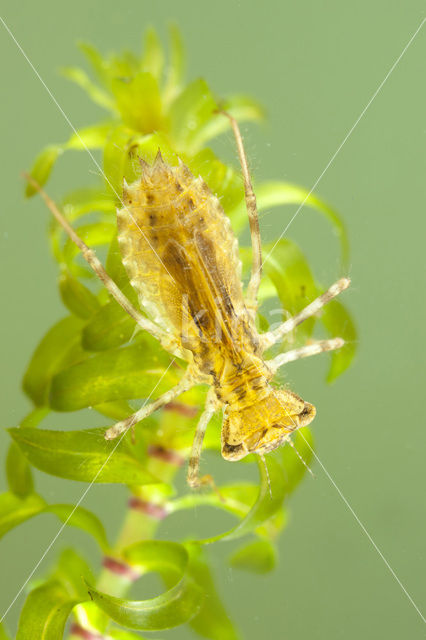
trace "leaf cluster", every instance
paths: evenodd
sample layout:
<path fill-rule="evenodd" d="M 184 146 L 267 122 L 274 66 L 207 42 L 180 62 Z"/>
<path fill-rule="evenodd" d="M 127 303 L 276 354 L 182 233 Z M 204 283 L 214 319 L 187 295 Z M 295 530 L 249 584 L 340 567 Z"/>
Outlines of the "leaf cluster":
<path fill-rule="evenodd" d="M 136 426 L 134 443 L 129 433 L 120 443 L 105 441 L 102 429 L 61 430 L 60 413 L 92 408 L 108 421 L 121 419 L 132 413 L 132 401 L 146 399 L 159 379 L 156 395 L 173 386 L 182 374 L 182 362 L 169 367 L 171 359 L 149 335 L 135 331 L 134 322 L 100 286 L 56 223 L 51 224 L 49 232 L 51 247 L 59 269 L 59 293 L 68 314 L 47 331 L 32 356 L 23 379 L 23 387 L 34 408 L 18 427 L 10 429 L 12 440 L 7 459 L 8 492 L 0 496 L 0 536 L 35 516 L 51 513 L 63 524 L 81 529 L 95 540 L 102 554 L 127 568 L 127 578 L 118 578 L 104 569 L 97 578 L 93 562 L 87 562 L 76 549 L 64 550 L 49 574 L 32 585 L 20 617 L 17 640 L 62 638 L 72 611 L 74 620 L 70 638 L 82 628 L 105 638 L 139 639 L 133 630 L 156 631 L 188 623 L 204 638 L 231 640 L 239 636 L 216 591 L 206 549 L 216 541 L 241 540 L 229 563 L 237 569 L 265 573 L 276 565 L 275 540 L 285 524 L 285 502 L 304 476 L 305 468 L 293 449 L 286 447 L 267 457 L 266 466 L 259 464 L 259 483 L 219 484 L 220 492 L 177 494 L 173 486 L 177 465 L 151 452 L 172 451 L 183 459 L 187 458 L 197 415 L 207 391 L 200 387 L 185 394 L 180 403 Z M 177 163 L 178 156 L 217 193 L 236 233 L 240 233 L 247 223 L 243 187 L 239 171 L 223 163 L 206 144 L 229 127 L 229 121 L 217 112 L 224 108 L 239 120 L 260 120 L 263 109 L 249 97 L 238 95 L 219 101 L 202 78 L 186 84 L 184 78 L 185 57 L 178 30 L 171 29 L 169 62 L 154 30 L 147 31 L 143 53 L 139 56 L 129 52 L 104 58 L 92 45 L 80 45 L 92 74 L 76 67 L 63 70 L 66 76 L 81 87 L 107 114 L 101 122 L 79 130 L 66 143 L 50 145 L 35 160 L 31 173 L 44 186 L 61 154 L 73 150 L 101 153 L 103 180 L 93 186 L 74 190 L 63 199 L 61 209 L 87 244 L 104 252 L 108 274 L 136 305 L 137 301 L 120 258 L 116 236 L 115 209 L 119 201 L 123 177 L 130 183 L 138 176 L 138 156 L 152 162 L 159 147 L 169 163 Z M 154 540 L 157 524 L 150 513 L 131 511 L 124 526 L 127 534 L 114 544 L 108 541 L 103 524 L 93 512 L 72 504 L 50 504 L 35 490 L 33 467 L 56 477 L 87 483 L 125 483 L 134 499 L 160 507 L 164 516 L 202 506 L 231 513 L 236 522 L 229 531 L 204 539 Z M 260 293 L 262 304 L 274 300 L 282 310 L 281 318 L 298 312 L 322 290 L 300 248 L 291 239 L 280 240 L 266 263 Z M 347 347 L 332 355 L 328 379 L 333 380 L 348 367 L 354 354 L 355 329 L 349 313 L 340 302 L 332 302 L 323 313 L 296 330 L 292 341 L 303 345 L 318 327 L 332 336 L 339 334 L 347 341 Z M 328 219 L 341 242 L 343 270 L 348 258 L 348 244 L 343 221 L 329 205 L 301 187 L 280 181 L 255 185 L 259 209 L 305 202 Z M 133 579 L 157 572 L 164 584 L 164 592 L 153 598 L 135 601 L 128 596 Z M 309 465 L 313 443 L 308 428 L 295 435 L 295 448 Z M 206 446 L 218 451 L 220 425 L 216 420 L 207 435 Z M 51 412 L 57 413 L 58 429 L 39 429 L 40 422 Z M 250 249 L 240 248 L 245 273 L 250 267 Z M 34 195 L 33 187 L 27 186 L 27 196 Z M 0 638 L 8 637 L 0 626 Z M 263 330 L 269 325 L 262 316 Z"/>

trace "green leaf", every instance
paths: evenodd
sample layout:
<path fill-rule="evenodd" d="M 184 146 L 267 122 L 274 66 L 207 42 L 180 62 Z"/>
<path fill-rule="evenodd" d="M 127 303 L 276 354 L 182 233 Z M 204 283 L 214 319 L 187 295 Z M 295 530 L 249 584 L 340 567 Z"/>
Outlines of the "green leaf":
<path fill-rule="evenodd" d="M 103 162 L 103 168 L 106 180 L 108 191 L 111 192 L 115 202 L 121 206 L 122 188 L 123 178 L 128 179 L 124 167 L 128 155 L 132 132 L 126 127 L 121 125 L 111 130 L 104 149 Z"/>
<path fill-rule="evenodd" d="M 27 460 L 16 443 L 12 442 L 9 448 L 6 460 L 6 474 L 9 488 L 11 492 L 20 498 L 24 498 L 33 492 L 34 488 L 34 484 L 31 470 Z"/>
<path fill-rule="evenodd" d="M 184 151 L 189 156 L 193 155 L 200 150 L 200 145 L 198 139 L 201 130 L 211 118 L 217 108 L 217 104 L 206 82 L 202 79 L 198 79 L 187 86 L 177 98 L 172 105 L 170 109 L 170 126 L 171 136 L 177 150 Z"/>
<path fill-rule="evenodd" d="M 107 138 L 113 126 L 117 126 L 111 121 L 106 121 L 98 124 L 78 129 L 77 132 L 73 133 L 68 142 L 64 145 L 66 149 L 82 150 L 93 149 L 101 149 L 104 147 Z"/>
<path fill-rule="evenodd" d="M 62 201 L 62 211 L 69 221 L 73 221 L 85 214 L 94 212 L 98 212 L 115 214 L 115 210 L 114 201 L 99 187 L 91 188 L 89 187 L 75 190 L 67 194 Z"/>
<path fill-rule="evenodd" d="M 108 94 L 108 93 L 95 84 L 82 69 L 75 67 L 61 68 L 62 75 L 76 84 L 85 91 L 94 103 L 111 112 L 116 112 L 114 102 Z"/>
<path fill-rule="evenodd" d="M 110 244 L 108 251 L 105 268 L 109 275 L 114 281 L 120 289 L 126 289 L 126 295 L 128 294 L 132 302 L 137 303 L 137 297 L 133 288 L 130 284 L 127 272 L 122 261 L 122 257 L 118 242 L 117 235 L 115 235 Z"/>
<path fill-rule="evenodd" d="M 52 381 L 50 395 L 50 406 L 58 411 L 72 411 L 106 402 L 123 399 L 140 398 L 148 398 L 170 362 L 170 356 L 165 352 L 159 350 L 156 342 L 144 335 L 143 341 L 123 348 L 103 352 L 64 370 L 54 377 Z M 176 382 L 176 375 L 171 369 L 162 379 L 155 391 L 156 396 L 161 394 Z"/>
<path fill-rule="evenodd" d="M 337 336 L 342 337 L 345 341 L 345 345 L 340 349 L 331 353 L 331 366 L 327 376 L 327 381 L 332 382 L 346 370 L 351 364 L 356 352 L 357 338 L 358 338 L 356 328 L 349 312 L 341 302 L 336 300 L 333 300 L 324 307 L 321 318 L 321 321 L 328 333 L 333 337 Z"/>
<path fill-rule="evenodd" d="M 166 81 L 163 92 L 163 103 L 167 106 L 173 101 L 180 91 L 184 78 L 186 62 L 184 48 L 179 29 L 176 26 L 172 25 L 169 30 L 170 48 L 170 59 Z"/>
<path fill-rule="evenodd" d="M 43 511 L 45 513 L 52 513 L 69 526 L 72 526 L 81 529 L 90 535 L 96 540 L 103 551 L 106 552 L 109 550 L 109 546 L 104 527 L 102 523 L 97 516 L 87 509 L 82 507 L 66 504 L 55 504 L 46 506 Z"/>
<path fill-rule="evenodd" d="M 49 581 L 30 592 L 25 603 L 20 616 L 16 640 L 57 640 L 63 637 L 66 622 L 72 610 L 81 600 L 70 597 L 61 584 L 56 581 Z"/>
<path fill-rule="evenodd" d="M 264 256 L 269 258 L 264 262 L 264 272 L 273 284 L 285 311 L 291 316 L 295 315 L 317 296 L 317 289 L 308 262 L 299 248 L 294 242 L 287 239 L 281 239 L 274 248 L 273 243 L 264 245 Z M 310 318 L 296 329 L 297 335 L 301 341 L 305 341 L 312 333 L 316 318 Z M 241 252 L 245 264 L 251 259 L 250 253 L 245 250 Z M 271 319 L 271 323 L 278 325 L 283 321 L 281 314 Z"/>
<path fill-rule="evenodd" d="M 220 200 L 221 204 L 226 212 L 232 211 L 244 199 L 244 192 L 243 183 L 239 174 L 235 171 L 220 161 L 210 149 L 204 149 L 194 156 L 186 159 L 189 167 L 195 176 L 201 175 L 204 180 L 211 190 Z M 230 221 L 233 223 L 232 216 Z"/>
<path fill-rule="evenodd" d="M 75 229 L 82 240 L 90 247 L 100 246 L 109 244 L 116 233 L 116 225 L 108 222 L 97 222 L 79 226 Z M 67 238 L 63 251 L 64 259 L 69 267 L 72 268 L 72 262 L 75 257 L 80 254 L 80 250 L 74 242 L 69 238 Z"/>
<path fill-rule="evenodd" d="M 99 302 L 94 294 L 68 271 L 63 271 L 59 280 L 59 288 L 61 297 L 64 304 L 73 314 L 80 318 L 88 319 L 100 309 Z"/>
<path fill-rule="evenodd" d="M 0 640 L 10 640 L 10 636 L 7 634 L 1 622 L 0 624 Z"/>
<path fill-rule="evenodd" d="M 124 552 L 125 559 L 142 572 L 156 571 L 175 582 L 174 586 L 155 598 L 138 601 L 116 598 L 100 592 L 89 585 L 89 592 L 95 603 L 114 620 L 123 626 L 143 630 L 160 630 L 178 626 L 190 620 L 198 611 L 202 601 L 202 592 L 187 575 L 188 562 L 189 558 L 187 550 L 181 545 L 177 543 L 158 541 L 146 541 L 128 547 Z"/>
<path fill-rule="evenodd" d="M 200 611 L 190 622 L 190 626 L 199 634 L 203 637 L 213 640 L 237 640 L 239 636 L 217 592 L 212 575 L 205 557 L 205 551 L 198 545 L 192 544 L 187 546 L 190 556 L 190 567 L 189 571 L 196 584 L 200 586 L 205 594 L 205 599 Z"/>
<path fill-rule="evenodd" d="M 46 504 L 41 497 L 34 493 L 22 499 L 11 493 L 4 493 L 0 495 L 0 538 L 13 528 L 25 521 L 41 512 L 45 508 Z"/>
<path fill-rule="evenodd" d="M 119 629 L 108 629 L 108 637 L 112 638 L 115 640 L 143 640 L 141 635 L 135 633 Z M 157 637 L 156 640 L 160 640 Z"/>
<path fill-rule="evenodd" d="M 264 574 L 273 570 L 276 564 L 276 551 L 274 546 L 267 540 L 261 539 L 249 543 L 239 548 L 231 557 L 230 562 L 231 566 L 235 568 L 260 574 Z"/>
<path fill-rule="evenodd" d="M 72 316 L 61 320 L 48 331 L 36 349 L 32 357 L 23 379 L 23 387 L 25 392 L 38 407 L 47 404 L 50 381 L 53 375 L 60 370 L 66 362 L 72 362 L 80 359 L 81 353 L 80 345 L 82 321 L 76 317 Z"/>
<path fill-rule="evenodd" d="M 137 326 L 133 318 L 131 318 L 115 300 L 112 300 L 101 307 L 92 317 L 83 329 L 82 336 L 82 344 L 84 349 L 90 351 L 102 351 L 112 349 L 120 346 L 130 340 L 137 330 Z"/>
<path fill-rule="evenodd" d="M 260 474 L 260 483 L 257 498 L 248 511 L 244 514 L 244 497 L 241 486 L 236 489 L 238 499 L 237 504 L 226 504 L 229 494 L 220 488 L 225 498 L 226 502 L 222 503 L 217 496 L 210 498 L 210 503 L 217 507 L 236 512 L 240 510 L 244 518 L 227 532 L 205 539 L 194 541 L 203 544 L 209 544 L 221 540 L 233 540 L 253 532 L 264 524 L 279 511 L 282 506 L 286 493 L 286 482 L 284 472 L 280 464 L 272 455 L 267 455 L 264 464 L 261 459 L 257 460 Z M 245 487 L 248 496 L 252 495 L 253 487 L 249 485 Z"/>
<path fill-rule="evenodd" d="M 91 44 L 80 41 L 78 45 L 80 49 L 86 58 L 98 78 L 102 83 L 104 85 L 108 86 L 109 81 L 108 66 L 107 64 L 97 49 Z"/>
<path fill-rule="evenodd" d="M 147 471 L 143 462 L 134 458 L 130 447 L 123 438 L 118 445 L 116 441 L 107 441 L 104 437 L 105 429 L 98 429 L 78 431 L 52 431 L 48 430 L 15 428 L 9 430 L 12 437 L 18 444 L 32 465 L 49 474 L 64 478 L 86 482 L 109 483 L 120 483 L 132 485 L 143 485 L 158 481 Z"/>
<path fill-rule="evenodd" d="M 142 71 L 150 73 L 158 82 L 161 78 L 164 65 L 164 54 L 162 46 L 156 31 L 151 27 L 146 30 L 144 45 L 144 53 L 141 64 Z"/>
<path fill-rule="evenodd" d="M 333 226 L 334 230 L 340 241 L 342 270 L 346 273 L 349 259 L 349 244 L 346 229 L 343 221 L 338 213 L 324 201 L 304 188 L 293 184 L 282 182 L 271 182 L 258 183 L 255 189 L 258 207 L 259 212 L 278 206 L 291 204 L 307 206 L 315 209 L 325 216 Z M 232 217 L 236 224 L 240 229 L 248 220 L 245 207 L 245 203 L 241 203 L 237 210 L 232 213 Z M 264 251 L 264 260 L 268 252 Z"/>
<path fill-rule="evenodd" d="M 151 73 L 144 72 L 140 72 L 129 78 L 114 78 L 112 85 L 112 90 L 115 97 L 117 109 L 118 109 L 125 125 L 129 126 L 133 130 L 144 134 L 153 132 L 162 128 L 162 107 L 160 94 L 157 81 Z"/>
<path fill-rule="evenodd" d="M 86 560 L 75 550 L 71 548 L 67 548 L 62 551 L 53 573 L 52 578 L 56 580 L 62 584 L 69 594 L 76 598 L 84 600 L 87 599 L 87 590 L 84 581 L 92 581 L 94 578 L 92 571 Z"/>
<path fill-rule="evenodd" d="M 36 181 L 41 186 L 45 185 L 49 177 L 53 167 L 58 157 L 63 151 L 62 147 L 58 145 L 52 145 L 47 147 L 38 155 L 30 172 L 30 174 Z M 27 182 L 26 187 L 25 194 L 28 198 L 34 195 L 38 192 L 33 185 Z"/>
<path fill-rule="evenodd" d="M 105 416 L 115 421 L 119 421 L 124 419 L 128 417 L 133 411 L 131 406 L 126 401 L 122 400 L 118 400 L 113 402 L 103 403 L 96 405 L 93 408 L 100 413 Z"/>
<path fill-rule="evenodd" d="M 44 513 L 52 513 L 57 516 L 60 520 L 68 525 L 81 529 L 93 537 L 104 551 L 108 551 L 109 547 L 104 528 L 99 519 L 91 512 L 84 508 L 66 504 L 61 504 L 47 505 L 43 499 L 38 495 L 34 493 L 24 498 L 20 498 L 10 493 L 4 493 L 0 495 L 0 538 L 13 528 L 35 516 Z"/>
<path fill-rule="evenodd" d="M 229 98 L 221 104 L 221 109 L 224 110 L 240 122 L 247 121 L 260 121 L 263 117 L 263 109 L 256 101 L 246 96 L 237 95 Z M 230 122 L 228 118 L 221 113 L 213 113 L 210 119 L 209 118 L 199 130 L 197 135 L 193 141 L 194 146 L 201 148 L 210 140 L 222 134 L 230 129 Z"/>

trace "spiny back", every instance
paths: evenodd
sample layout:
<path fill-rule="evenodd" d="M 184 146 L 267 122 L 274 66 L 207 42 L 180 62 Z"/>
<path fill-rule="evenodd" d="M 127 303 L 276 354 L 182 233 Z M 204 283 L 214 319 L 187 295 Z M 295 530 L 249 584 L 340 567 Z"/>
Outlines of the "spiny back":
<path fill-rule="evenodd" d="M 231 229 L 230 222 L 218 201 L 201 178 L 195 178 L 182 162 L 177 168 L 166 164 L 159 153 L 152 167 L 143 162 L 141 179 L 124 188 L 123 199 L 125 207 L 118 211 L 118 238 L 123 260 L 133 286 L 138 294 L 140 303 L 157 323 L 177 337 L 182 335 L 182 327 L 186 324 L 183 347 L 198 350 L 201 337 L 208 341 L 212 339 L 212 333 L 222 322 L 220 342 L 225 343 L 229 339 L 227 326 L 234 317 L 236 323 L 248 324 L 241 283 L 241 266 L 238 255 L 238 243 Z"/>

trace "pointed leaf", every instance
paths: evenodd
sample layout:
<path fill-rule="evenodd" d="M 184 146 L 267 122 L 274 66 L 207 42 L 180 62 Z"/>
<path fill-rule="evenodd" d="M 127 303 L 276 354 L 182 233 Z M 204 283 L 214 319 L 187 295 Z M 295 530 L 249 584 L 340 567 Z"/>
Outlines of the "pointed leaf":
<path fill-rule="evenodd" d="M 58 411 L 73 411 L 78 409 L 116 400 L 136 398 L 148 398 L 170 362 L 170 356 L 165 352 L 159 350 L 155 341 L 144 336 L 143 341 L 123 348 L 103 352 L 69 368 L 64 370 L 53 378 L 50 393 L 50 406 Z M 155 395 L 158 396 L 173 385 L 178 378 L 171 368 L 161 380 L 155 390 Z"/>
<path fill-rule="evenodd" d="M 20 616 L 16 640 L 57 640 L 63 637 L 66 622 L 72 610 L 81 600 L 79 599 L 71 598 L 61 584 L 56 581 L 49 581 L 30 592 L 27 598 Z"/>
<path fill-rule="evenodd" d="M 132 134 L 132 131 L 123 125 L 120 125 L 111 131 L 104 148 L 103 163 L 103 170 L 106 177 L 106 184 L 107 188 L 117 205 L 121 207 L 122 189 L 123 178 L 129 181 L 125 169 L 125 164 L 127 157 Z"/>
<path fill-rule="evenodd" d="M 327 378 L 327 382 L 332 382 L 348 368 L 351 364 L 356 352 L 357 340 L 357 332 L 352 318 L 349 312 L 341 302 L 337 300 L 333 300 L 325 306 L 320 320 L 332 338 L 336 336 L 342 337 L 345 341 L 345 345 L 339 350 L 332 352 L 331 356 L 332 360 L 330 369 Z"/>
<path fill-rule="evenodd" d="M 73 221 L 85 214 L 95 212 L 106 212 L 115 215 L 115 208 L 113 200 L 109 197 L 105 190 L 100 187 L 92 188 L 89 187 L 75 190 L 67 194 L 62 201 L 62 209 L 68 220 Z"/>
<path fill-rule="evenodd" d="M 26 458 L 18 446 L 12 442 L 9 448 L 6 460 L 6 471 L 7 479 L 10 491 L 18 497 L 23 499 L 34 491 L 34 484 L 31 469 Z"/>
<path fill-rule="evenodd" d="M 172 25 L 169 30 L 170 48 L 170 59 L 166 81 L 163 93 L 163 103 L 167 106 L 173 101 L 178 94 L 182 85 L 184 77 L 186 64 L 184 47 L 179 29 L 175 26 Z"/>
<path fill-rule="evenodd" d="M 89 43 L 83 42 L 79 42 L 78 45 L 80 49 L 86 58 L 98 78 L 104 85 L 108 86 L 108 82 L 109 78 L 108 73 L 108 66 L 97 49 L 93 45 Z"/>
<path fill-rule="evenodd" d="M 88 319 L 100 309 L 100 304 L 95 295 L 68 271 L 64 271 L 60 277 L 59 282 L 59 288 L 61 297 L 64 304 L 70 312 L 80 318 Z"/>
<path fill-rule="evenodd" d="M 105 429 L 98 429 L 78 431 L 58 431 L 26 429 L 9 429 L 13 438 L 18 444 L 32 465 L 49 474 L 64 478 L 86 482 L 109 483 L 120 483 L 132 485 L 140 485 L 158 482 L 146 469 L 144 463 L 132 457 L 132 452 L 125 440 L 117 441 L 107 441 L 104 437 Z"/>
<path fill-rule="evenodd" d="M 349 244 L 346 229 L 343 221 L 338 213 L 324 201 L 304 188 L 293 184 L 282 182 L 271 182 L 258 183 L 255 188 L 258 207 L 259 212 L 263 211 L 272 207 L 291 204 L 307 206 L 315 209 L 326 217 L 332 225 L 340 241 L 342 269 L 346 272 L 349 259 Z M 247 215 L 244 202 L 232 213 L 232 217 L 236 225 L 240 228 L 248 222 Z M 264 258 L 268 255 L 265 251 Z"/>
<path fill-rule="evenodd" d="M 83 329 L 82 336 L 82 345 L 85 350 L 92 351 L 102 351 L 112 349 L 120 346 L 130 340 L 137 330 L 137 326 L 134 319 L 129 316 L 115 300 L 112 300 L 101 307 L 92 317 Z"/>
<path fill-rule="evenodd" d="M 231 556 L 230 563 L 232 567 L 260 574 L 264 574 L 273 570 L 276 564 L 276 551 L 274 546 L 267 540 L 261 539 L 249 543 L 241 547 Z"/>
<path fill-rule="evenodd" d="M 148 28 L 145 34 L 144 49 L 144 53 L 141 64 L 141 68 L 143 71 L 151 74 L 159 81 L 161 77 L 164 65 L 164 52 L 160 41 L 156 31 L 152 28 Z"/>
<path fill-rule="evenodd" d="M 201 175 L 204 180 L 211 190 L 220 200 L 221 204 L 226 212 L 232 211 L 244 198 L 244 191 L 242 179 L 238 173 L 220 161 L 210 149 L 204 149 L 194 156 L 187 158 L 188 165 L 194 175 Z M 231 216 L 232 225 L 234 222 Z"/>
<path fill-rule="evenodd" d="M 76 84 L 86 92 L 92 101 L 108 111 L 115 112 L 115 108 L 114 103 L 110 96 L 102 89 L 93 82 L 86 73 L 86 72 L 79 68 L 75 67 L 61 68 L 62 75 Z"/>
<path fill-rule="evenodd" d="M 10 640 L 10 636 L 6 633 L 5 629 L 2 623 L 0 623 L 0 640 Z"/>
<path fill-rule="evenodd" d="M 289 316 L 295 315 L 317 296 L 317 289 L 307 260 L 297 245 L 288 239 L 281 239 L 276 245 L 270 244 L 264 245 L 264 256 L 269 256 L 263 266 L 265 275 L 270 279 L 276 290 L 284 309 Z M 305 341 L 311 335 L 316 318 L 311 318 L 298 327 L 296 331 L 300 341 Z M 271 328 L 280 324 L 283 320 L 281 312 L 270 319 Z M 247 263 L 247 251 L 241 252 L 243 258 Z"/>
<path fill-rule="evenodd" d="M 172 138 L 178 151 L 184 150 L 188 155 L 192 155 L 199 151 L 199 145 L 197 138 L 200 130 L 210 119 L 217 108 L 217 104 L 208 86 L 204 80 L 199 79 L 190 84 L 185 89 L 178 97 L 170 108 L 170 125 Z"/>
<path fill-rule="evenodd" d="M 125 125 L 136 131 L 144 134 L 153 132 L 162 128 L 162 108 L 160 95 L 157 81 L 151 73 L 144 72 L 140 72 L 129 78 L 117 78 L 113 80 L 112 89 L 116 100 L 116 104 Z"/>
<path fill-rule="evenodd" d="M 92 126 L 82 128 L 72 135 L 64 147 L 67 149 L 83 150 L 92 149 L 101 149 L 104 147 L 107 138 L 113 126 L 115 126 L 114 122 L 110 121 L 106 121 Z"/>
<path fill-rule="evenodd" d="M 41 187 L 45 185 L 49 177 L 53 167 L 58 157 L 63 151 L 62 147 L 57 145 L 53 145 L 46 148 L 38 155 L 30 172 L 30 174 Z M 27 182 L 26 186 L 25 195 L 28 197 L 34 196 L 37 192 L 33 185 Z"/>
<path fill-rule="evenodd" d="M 34 493 L 26 497 L 21 499 L 14 495 L 9 493 L 4 493 L 0 495 L 0 538 L 13 528 L 35 516 L 44 513 L 52 513 L 57 516 L 60 520 L 68 525 L 81 529 L 93 537 L 104 551 L 108 551 L 109 547 L 104 528 L 99 519 L 91 512 L 84 508 L 66 504 L 61 504 L 47 505 L 41 497 Z"/>
<path fill-rule="evenodd" d="M 36 349 L 33 355 L 23 379 L 23 387 L 25 392 L 38 407 L 47 403 L 50 380 L 55 373 L 60 370 L 64 363 L 78 360 L 81 353 L 80 345 L 82 321 L 74 316 L 70 316 L 61 320 L 52 327 L 46 334 Z"/>
<path fill-rule="evenodd" d="M 9 531 L 23 522 L 36 515 L 42 511 L 46 505 L 45 501 L 35 493 L 31 494 L 26 497 L 21 499 L 11 493 L 4 493 L 0 495 L 0 538 Z"/>
<path fill-rule="evenodd" d="M 249 121 L 260 121 L 263 117 L 263 110 L 259 104 L 252 99 L 246 96 L 232 96 L 225 101 L 220 105 L 221 109 L 233 116 L 238 122 Z M 230 129 L 230 122 L 228 118 L 221 113 L 213 113 L 211 118 L 202 126 L 193 141 L 194 146 L 201 148 L 209 141 Z"/>

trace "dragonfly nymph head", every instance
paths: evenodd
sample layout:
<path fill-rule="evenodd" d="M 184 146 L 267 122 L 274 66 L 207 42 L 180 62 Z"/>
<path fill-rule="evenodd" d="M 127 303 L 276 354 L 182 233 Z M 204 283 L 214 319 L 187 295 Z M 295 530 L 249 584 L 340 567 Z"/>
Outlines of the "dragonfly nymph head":
<path fill-rule="evenodd" d="M 273 450 L 285 442 L 294 431 L 309 424 L 314 418 L 316 411 L 313 405 L 304 401 L 295 394 L 286 390 L 280 390 L 269 387 L 265 396 L 254 405 L 242 407 L 234 406 L 228 406 L 222 430 L 222 455 L 226 460 L 235 461 L 240 459 L 251 453 L 263 454 Z"/>

